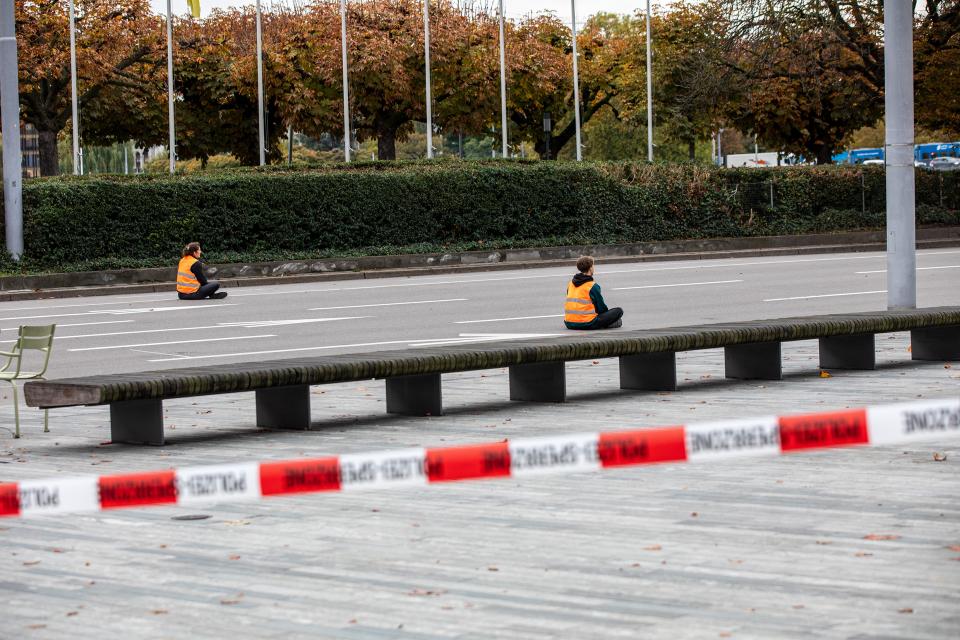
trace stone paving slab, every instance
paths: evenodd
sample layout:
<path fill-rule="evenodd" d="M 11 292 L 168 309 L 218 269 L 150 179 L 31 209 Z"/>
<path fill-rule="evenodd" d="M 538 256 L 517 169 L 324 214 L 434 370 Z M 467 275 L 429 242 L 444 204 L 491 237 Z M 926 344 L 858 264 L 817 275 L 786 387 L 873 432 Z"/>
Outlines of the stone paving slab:
<path fill-rule="evenodd" d="M 948 439 L 928 445 L 835 450 L 776 458 L 697 465 L 668 465 L 562 476 L 452 484 L 415 489 L 305 496 L 198 508 L 166 507 L 30 520 L 0 519 L 0 638 L 435 638 L 953 638 L 960 622 L 960 440 Z M 433 446 L 570 432 L 658 426 L 702 420 L 824 410 L 958 394 L 960 363 L 910 363 L 907 333 L 877 336 L 879 371 L 818 373 L 816 341 L 785 344 L 783 382 L 725 381 L 722 350 L 678 354 L 679 392 L 618 391 L 616 359 L 568 364 L 568 403 L 561 405 L 510 403 L 505 369 L 444 376 L 445 416 L 426 418 L 385 416 L 383 381 L 313 387 L 313 431 L 268 432 L 255 429 L 253 393 L 165 402 L 169 445 L 159 448 L 99 444 L 110 439 L 106 407 L 52 410 L 50 434 L 43 434 L 39 411 L 24 412 L 24 439 L 12 440 L 9 397 L 0 408 L 0 481 L 64 475 L 114 473 L 233 461 L 320 456 L 410 446 Z M 203 520 L 172 520 L 182 515 L 207 515 Z"/>

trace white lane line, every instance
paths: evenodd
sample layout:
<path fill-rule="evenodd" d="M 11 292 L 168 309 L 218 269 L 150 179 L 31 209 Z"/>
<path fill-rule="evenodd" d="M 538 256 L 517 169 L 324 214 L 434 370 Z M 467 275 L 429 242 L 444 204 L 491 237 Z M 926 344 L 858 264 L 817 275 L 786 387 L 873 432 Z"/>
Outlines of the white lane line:
<path fill-rule="evenodd" d="M 112 324 L 129 323 L 136 322 L 133 320 L 117 320 L 115 321 L 109 321 L 85 323 L 61 324 L 56 325 L 58 330 L 63 328 L 70 327 L 88 326 Z M 19 327 L 6 327 L 4 328 L 0 328 L 0 331 L 17 330 Z"/>
<path fill-rule="evenodd" d="M 945 266 L 941 266 L 919 267 L 916 268 L 917 271 L 926 270 L 949 269 L 953 269 L 960 268 L 960 265 L 949 265 Z M 857 274 L 867 274 L 886 273 L 886 269 L 882 269 L 880 270 L 862 271 L 854 272 Z"/>
<path fill-rule="evenodd" d="M 362 305 L 338 306 L 314 308 L 309 308 L 308 311 L 315 311 L 336 310 L 360 308 L 379 307 L 437 303 L 458 302 L 467 301 L 469 300 L 461 297 L 456 299 L 425 300 L 423 301 L 410 301 L 387 303 L 366 304 Z"/>
<path fill-rule="evenodd" d="M 142 353 L 150 355 L 156 355 L 165 356 L 176 359 L 181 359 L 188 358 L 188 356 L 159 352 L 145 350 L 139 349 L 131 349 L 132 352 L 138 353 Z"/>
<path fill-rule="evenodd" d="M 658 288 L 683 287 L 692 286 L 701 286 L 721 284 L 740 283 L 745 281 L 741 279 L 736 279 L 734 280 L 704 282 L 681 283 L 669 284 L 649 285 L 622 287 L 611 288 L 613 290 L 653 289 Z"/>
<path fill-rule="evenodd" d="M 283 320 L 259 322 L 255 321 L 232 323 L 219 323 L 215 325 L 188 327 L 180 327 L 144 330 L 63 336 L 55 336 L 56 340 L 95 338 L 126 335 L 133 335 L 155 333 L 169 333 L 185 331 L 193 331 L 238 328 L 259 328 L 271 326 L 279 326 L 289 324 L 299 324 L 309 322 L 325 322 L 369 318 L 374 316 L 361 316 L 357 317 L 343 317 L 301 320 Z"/>
<path fill-rule="evenodd" d="M 22 310 L 33 311 L 51 310 L 53 309 L 116 305 L 129 304 L 139 304 L 153 302 L 162 302 L 171 301 L 171 297 L 167 296 L 163 298 L 131 299 L 125 297 L 124 299 L 107 302 L 96 302 L 73 304 L 50 305 L 42 306 L 7 307 L 2 310 L 6 312 Z"/>
<path fill-rule="evenodd" d="M 214 342 L 236 340 L 244 340 L 262 338 L 271 338 L 277 336 L 273 334 L 260 335 L 216 338 L 164 342 L 148 343 L 125 345 L 115 345 L 69 349 L 70 352 L 78 352 L 102 350 L 117 349 L 129 349 L 139 347 L 160 346 L 169 345 Z"/>
<path fill-rule="evenodd" d="M 507 321 L 552 318 L 563 317 L 563 314 L 552 314 L 548 315 L 543 315 L 519 317 L 499 318 L 485 319 L 462 321 L 454 321 L 453 324 L 468 324 L 483 323 Z"/>
<path fill-rule="evenodd" d="M 406 345 L 423 344 L 427 346 L 443 341 L 457 340 L 455 338 L 437 338 L 418 340 L 412 339 L 331 345 L 281 349 L 243 352 L 219 354 L 213 354 L 163 359 L 153 359 L 148 362 L 165 362 L 183 359 L 197 360 L 205 359 L 254 356 L 335 349 L 393 345 L 402 344 Z M 543 335 L 555 335 L 553 334 L 517 334 L 531 337 Z M 503 337 L 499 335 L 498 339 Z"/>
<path fill-rule="evenodd" d="M 109 310 L 89 311 L 82 313 L 73 313 L 27 316 L 0 318 L 0 321 L 12 321 L 30 319 L 37 319 L 63 317 L 86 316 L 106 314 L 114 315 L 141 314 L 162 311 L 182 311 L 221 308 L 225 306 L 236 306 L 235 304 L 229 303 L 221 303 L 214 305 L 189 306 L 175 307 L 164 307 L 144 308 L 124 310 Z"/>
<path fill-rule="evenodd" d="M 780 298 L 764 299 L 763 302 L 787 301 L 813 299 L 816 298 L 824 298 L 850 296 L 862 295 L 879 294 L 887 293 L 887 290 L 878 290 L 876 291 L 850 292 L 843 293 L 825 294 L 800 296 Z"/>
<path fill-rule="evenodd" d="M 543 337 L 555 337 L 563 334 L 460 334 L 461 338 L 439 339 L 435 339 L 410 343 L 410 347 L 424 347 L 454 345 L 468 344 L 501 340 L 508 340 L 527 339 Z"/>

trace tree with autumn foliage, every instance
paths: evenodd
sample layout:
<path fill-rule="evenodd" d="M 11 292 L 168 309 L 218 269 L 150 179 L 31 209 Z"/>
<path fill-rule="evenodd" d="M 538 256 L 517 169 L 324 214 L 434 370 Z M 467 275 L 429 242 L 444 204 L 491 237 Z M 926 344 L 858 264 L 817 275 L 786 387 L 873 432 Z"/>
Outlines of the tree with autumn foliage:
<path fill-rule="evenodd" d="M 71 88 L 68 3 L 61 0 L 16 0 L 16 29 L 18 45 L 21 117 L 36 128 L 39 134 L 41 174 L 46 175 L 58 174 L 57 138 L 71 119 Z M 148 0 L 76 0 L 76 31 L 78 96 L 81 107 L 95 101 L 109 88 L 123 89 L 140 86 L 142 80 L 133 70 L 139 64 L 147 60 L 161 47 L 162 22 L 151 12 Z"/>

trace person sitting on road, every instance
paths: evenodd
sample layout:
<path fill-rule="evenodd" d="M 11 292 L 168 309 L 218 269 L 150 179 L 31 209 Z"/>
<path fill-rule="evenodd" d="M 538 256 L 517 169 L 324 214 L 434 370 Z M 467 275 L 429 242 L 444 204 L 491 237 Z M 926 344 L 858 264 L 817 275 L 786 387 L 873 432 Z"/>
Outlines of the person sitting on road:
<path fill-rule="evenodd" d="M 564 322 L 568 329 L 577 329 L 590 330 L 595 329 L 618 328 L 622 326 L 623 309 L 619 308 L 608 309 L 601 294 L 600 286 L 593 280 L 595 259 L 590 256 L 581 256 L 577 262 L 578 273 L 574 275 L 567 287 Z"/>
<path fill-rule="evenodd" d="M 191 242 L 184 247 L 177 271 L 177 287 L 178 297 L 182 300 L 200 300 L 205 298 L 220 299 L 227 297 L 227 292 L 219 292 L 220 283 L 215 280 L 208 280 L 203 273 L 201 258 L 202 252 L 199 242 Z"/>

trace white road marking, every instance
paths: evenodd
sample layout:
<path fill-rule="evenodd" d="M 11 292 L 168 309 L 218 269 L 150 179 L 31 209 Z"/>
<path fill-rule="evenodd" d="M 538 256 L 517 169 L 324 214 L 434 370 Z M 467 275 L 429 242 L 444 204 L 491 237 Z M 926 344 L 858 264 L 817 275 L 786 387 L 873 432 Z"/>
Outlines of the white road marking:
<path fill-rule="evenodd" d="M 74 304 L 49 305 L 43 306 L 7 307 L 2 310 L 6 312 L 22 310 L 35 311 L 68 308 L 130 304 L 140 304 L 146 302 L 162 302 L 171 300 L 170 295 L 163 298 L 141 299 L 125 299 L 106 302 L 94 302 Z"/>
<path fill-rule="evenodd" d="M 113 332 L 65 336 L 56 336 L 55 340 L 96 338 L 102 337 L 156 333 L 170 333 L 174 332 L 237 328 L 255 328 L 269 326 L 280 326 L 286 324 L 298 324 L 306 322 L 324 322 L 368 318 L 373 316 L 362 316 L 358 317 L 343 317 L 316 319 L 298 320 L 256 321 L 232 323 L 219 323 L 215 325 L 188 327 L 179 327 L 119 332 Z"/>
<path fill-rule="evenodd" d="M 613 288 L 611 289 L 617 291 L 622 290 L 645 289 L 666 288 L 675 287 L 700 286 L 721 284 L 740 283 L 745 281 L 741 279 L 736 279 L 734 280 L 717 281 L 707 282 L 677 283 L 673 284 L 645 285 L 640 286 L 618 287 Z"/>
<path fill-rule="evenodd" d="M 165 356 L 173 358 L 178 359 L 188 358 L 188 356 L 151 351 L 139 349 L 131 349 L 132 352 L 138 353 L 142 353 L 150 355 L 156 355 Z"/>
<path fill-rule="evenodd" d="M 230 323 L 218 323 L 219 326 L 224 328 L 231 327 L 256 328 L 281 326 L 322 322 L 363 319 L 375 317 L 373 316 L 358 316 L 356 317 L 315 318 L 303 319 L 277 320 L 251 321 L 246 321 Z"/>
<path fill-rule="evenodd" d="M 161 307 L 137 309 L 125 310 L 109 310 L 89 311 L 82 313 L 74 313 L 43 315 L 14 317 L 0 318 L 0 321 L 12 321 L 30 319 L 37 319 L 63 317 L 85 316 L 105 314 L 118 315 L 147 313 L 161 311 L 179 311 L 209 309 L 220 308 L 226 306 L 236 306 L 235 304 L 229 303 L 222 303 L 215 305 L 211 305 L 172 307 Z"/>
<path fill-rule="evenodd" d="M 948 269 L 953 269 L 960 268 L 960 265 L 948 265 L 946 266 L 916 267 L 916 271 L 925 270 Z M 854 272 L 857 274 L 867 274 L 886 273 L 886 268 L 881 270 L 862 271 Z"/>
<path fill-rule="evenodd" d="M 544 337 L 555 337 L 563 334 L 460 334 L 461 338 L 441 339 L 435 339 L 410 343 L 410 347 L 425 347 L 467 344 L 500 340 L 509 340 L 526 339 Z"/>
<path fill-rule="evenodd" d="M 463 321 L 454 321 L 453 324 L 465 324 L 484 323 L 506 321 L 535 319 L 552 318 L 563 317 L 563 314 L 552 314 L 548 315 L 543 315 L 518 317 L 483 319 Z"/>
<path fill-rule="evenodd" d="M 109 321 L 85 323 L 61 324 L 57 324 L 57 329 L 69 327 L 90 326 L 112 324 L 129 323 L 136 322 L 133 320 L 118 320 L 116 321 Z M 8 327 L 0 329 L 0 331 L 17 330 L 19 327 Z"/>
<path fill-rule="evenodd" d="M 129 349 L 139 347 L 159 346 L 223 341 L 238 340 L 244 340 L 262 338 L 271 338 L 277 336 L 272 334 L 260 335 L 216 338 L 165 342 L 134 344 L 128 345 L 115 345 L 69 349 L 70 352 L 77 352 L 116 349 Z"/>
<path fill-rule="evenodd" d="M 825 294 L 800 296 L 780 298 L 764 299 L 763 302 L 802 300 L 818 298 L 823 298 L 849 296 L 879 294 L 887 293 L 887 290 L 878 290 L 876 291 L 850 292 L 843 293 Z"/>
<path fill-rule="evenodd" d="M 456 338 L 438 338 L 434 339 L 417 340 L 413 339 L 332 345 L 328 345 L 270 350 L 217 354 L 212 354 L 162 359 L 153 359 L 148 362 L 166 362 L 184 359 L 196 360 L 205 359 L 267 355 L 322 350 L 376 346 L 381 346 L 402 344 L 406 345 L 423 344 L 428 346 L 439 343 L 434 341 L 443 341 L 456 340 Z M 531 337 L 538 337 L 548 335 L 560 335 L 558 334 L 516 334 Z M 502 339 L 501 335 L 496 339 Z"/>
<path fill-rule="evenodd" d="M 424 304 L 468 301 L 469 299 L 459 298 L 457 299 L 444 299 L 436 300 L 410 301 L 387 303 L 382 303 L 358 305 L 311 308 L 307 311 L 315 311 L 336 310 L 360 308 L 379 307 Z"/>

